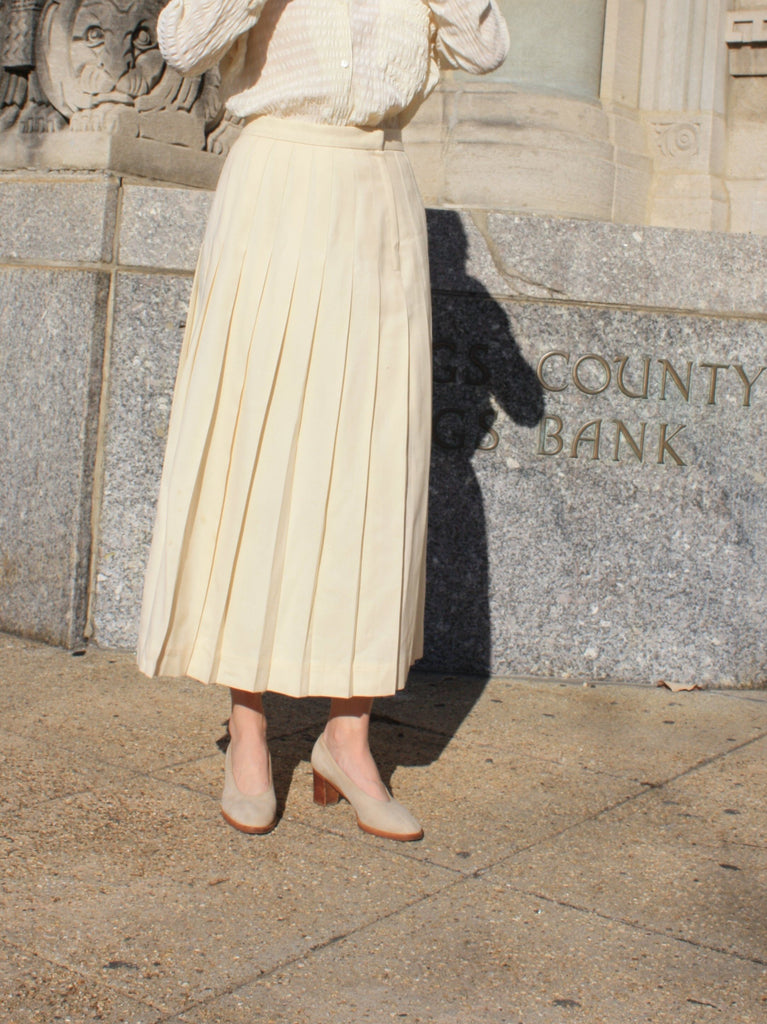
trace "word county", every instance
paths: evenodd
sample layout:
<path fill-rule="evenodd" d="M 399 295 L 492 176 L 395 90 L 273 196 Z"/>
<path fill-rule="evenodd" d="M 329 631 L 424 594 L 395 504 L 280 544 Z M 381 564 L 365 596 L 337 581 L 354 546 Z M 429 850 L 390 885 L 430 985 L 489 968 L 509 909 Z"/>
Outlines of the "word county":
<path fill-rule="evenodd" d="M 543 388 L 550 393 L 561 393 L 573 389 L 588 397 L 595 397 L 611 389 L 630 400 L 666 402 L 669 395 L 689 404 L 695 396 L 708 406 L 716 406 L 723 386 L 737 389 L 738 400 L 743 408 L 751 407 L 753 389 L 767 365 L 750 372 L 740 363 L 677 361 L 677 365 L 664 358 L 619 356 L 610 361 L 600 354 L 590 353 L 574 358 L 570 352 L 554 350 L 542 355 L 537 367 L 537 376 Z M 581 424 L 574 431 L 567 431 L 561 416 L 549 412 L 540 423 L 537 453 L 540 457 L 564 454 L 575 460 L 583 455 L 591 460 L 621 462 L 624 455 L 631 461 L 655 461 L 659 464 L 685 465 L 677 439 L 688 426 L 684 423 L 639 420 L 628 425 L 621 419 L 596 418 Z"/>

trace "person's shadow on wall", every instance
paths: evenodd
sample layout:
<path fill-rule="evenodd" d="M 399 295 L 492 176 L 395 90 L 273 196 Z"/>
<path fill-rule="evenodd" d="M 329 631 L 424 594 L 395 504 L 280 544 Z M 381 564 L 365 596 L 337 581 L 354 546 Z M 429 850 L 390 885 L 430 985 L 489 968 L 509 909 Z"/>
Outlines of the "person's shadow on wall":
<path fill-rule="evenodd" d="M 492 650 L 487 529 L 482 492 L 476 471 L 481 459 L 499 459 L 499 417 L 504 415 L 523 428 L 535 429 L 544 415 L 544 393 L 534 368 L 525 361 L 515 340 L 506 311 L 478 280 L 467 274 L 468 241 L 458 212 L 429 210 L 428 221 L 433 287 L 433 432 L 430 480 L 424 658 L 419 662 L 404 694 L 386 701 L 376 701 L 373 717 L 428 731 L 420 742 L 408 728 L 377 743 L 375 729 L 370 738 L 386 778 L 397 765 L 423 765 L 437 759 L 483 692 L 490 673 Z M 513 487 L 513 475 L 498 467 L 494 474 L 495 486 Z M 513 507 L 513 494 L 507 495 L 508 504 Z M 511 555 L 526 558 L 524 550 Z"/>
<path fill-rule="evenodd" d="M 533 368 L 525 361 L 515 341 L 506 312 L 480 282 L 466 274 L 467 237 L 456 211 L 428 211 L 430 254 L 432 263 L 434 326 L 433 362 L 434 390 L 424 654 L 402 695 L 375 701 L 370 742 L 384 781 L 388 784 L 395 767 L 432 764 L 438 758 L 480 696 L 490 674 L 491 636 L 487 534 L 482 493 L 475 469 L 476 459 L 492 458 L 499 439 L 496 424 L 499 409 L 516 424 L 533 429 L 541 420 L 544 409 L 543 390 Z M 282 807 L 297 765 L 309 758 L 318 725 L 297 725 L 295 701 L 268 694 L 270 736 L 287 738 L 274 779 Z M 318 722 L 326 709 L 314 701 Z"/>

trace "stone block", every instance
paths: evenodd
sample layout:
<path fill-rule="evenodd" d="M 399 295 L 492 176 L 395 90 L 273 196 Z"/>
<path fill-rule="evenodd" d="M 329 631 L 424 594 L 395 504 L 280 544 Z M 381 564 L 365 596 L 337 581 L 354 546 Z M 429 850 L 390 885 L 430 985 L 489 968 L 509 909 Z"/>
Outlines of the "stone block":
<path fill-rule="evenodd" d="M 525 146 L 513 149 L 501 144 L 451 141 L 446 151 L 445 188 L 443 200 L 446 205 L 494 209 L 499 208 L 566 217 L 582 216 L 600 219 L 608 216 L 611 209 L 615 172 L 610 161 L 583 159 L 576 153 L 563 154 L 553 150 L 530 149 Z M 575 168 L 572 177 L 565 179 L 557 166 L 562 159 L 572 159 Z M 482 167 L 482 174 L 477 174 L 477 166 Z"/>
<path fill-rule="evenodd" d="M 0 628 L 70 647 L 82 639 L 85 620 L 90 542 L 91 491 L 95 453 L 109 278 L 101 272 L 6 267 L 0 270 L 0 406 L 5 412 L 0 421 L 0 477 L 4 481 L 0 501 Z M 103 241 L 103 232 L 97 231 L 97 245 Z"/>
<path fill-rule="evenodd" d="M 122 266 L 138 266 L 167 269 L 194 270 L 212 199 L 212 192 L 128 184 L 124 186 L 119 238 L 119 261 Z"/>
<path fill-rule="evenodd" d="M 0 176 L 0 258 L 69 263 L 96 263 L 112 259 L 118 181 L 100 173 L 79 179 L 61 177 L 50 180 L 32 180 L 8 174 Z"/>
<path fill-rule="evenodd" d="M 179 350 L 181 345 L 191 282 L 187 277 L 122 273 L 117 275 L 111 357 L 111 369 L 105 419 L 103 492 L 97 550 L 97 567 L 92 617 L 95 638 L 102 646 L 133 647 L 136 639 L 145 565 L 148 555 Z"/>
<path fill-rule="evenodd" d="M 762 455 L 767 439 L 767 334 L 763 319 L 690 316 L 548 303 L 499 303 L 488 295 L 441 296 L 435 307 L 435 407 L 427 597 L 427 667 L 500 673 L 606 678 L 649 683 L 662 679 L 683 683 L 754 684 L 767 679 L 767 645 L 763 625 L 767 607 L 767 484 Z"/>
<path fill-rule="evenodd" d="M 767 312 L 767 245 L 762 238 L 676 229 L 637 227 L 574 220 L 490 213 L 486 216 L 486 243 L 496 268 L 508 281 L 508 296 L 545 296 L 561 301 L 591 302 L 645 307 L 723 313 L 761 314 Z"/>

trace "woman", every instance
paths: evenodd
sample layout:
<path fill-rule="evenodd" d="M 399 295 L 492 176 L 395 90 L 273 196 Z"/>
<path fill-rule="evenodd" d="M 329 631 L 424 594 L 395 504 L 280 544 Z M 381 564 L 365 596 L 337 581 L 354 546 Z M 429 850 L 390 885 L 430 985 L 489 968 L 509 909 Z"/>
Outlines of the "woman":
<path fill-rule="evenodd" d="M 404 841 L 422 838 L 419 822 L 385 789 L 367 743 L 372 699 L 403 688 L 410 666 L 422 653 L 426 515 L 430 437 L 430 301 L 424 212 L 398 131 L 436 84 L 439 65 L 480 73 L 498 66 L 508 50 L 508 31 L 493 0 L 172 0 L 158 19 L 158 42 L 167 61 L 185 74 L 199 74 L 220 60 L 229 111 L 247 121 L 222 170 L 196 272 L 174 397 L 153 542 L 146 578 L 139 645 L 139 666 L 149 675 L 184 675 L 230 687 L 232 702 L 222 810 L 228 823 L 248 833 L 267 833 L 277 819 L 261 693 L 331 697 L 330 718 L 312 753 L 316 801 L 324 805 L 344 796 L 355 809 L 360 828 L 377 835 Z"/>

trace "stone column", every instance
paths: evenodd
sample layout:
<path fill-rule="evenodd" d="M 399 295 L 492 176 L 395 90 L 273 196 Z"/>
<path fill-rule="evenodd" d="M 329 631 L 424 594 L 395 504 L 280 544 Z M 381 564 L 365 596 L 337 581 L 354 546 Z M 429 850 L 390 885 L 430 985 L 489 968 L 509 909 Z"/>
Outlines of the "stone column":
<path fill-rule="evenodd" d="M 726 151 L 725 99 L 727 52 L 724 42 L 727 0 L 646 0 L 639 102 L 654 163 L 654 175 L 648 218 L 652 224 L 709 229 L 726 229 L 728 220 L 728 199 L 724 183 Z"/>

